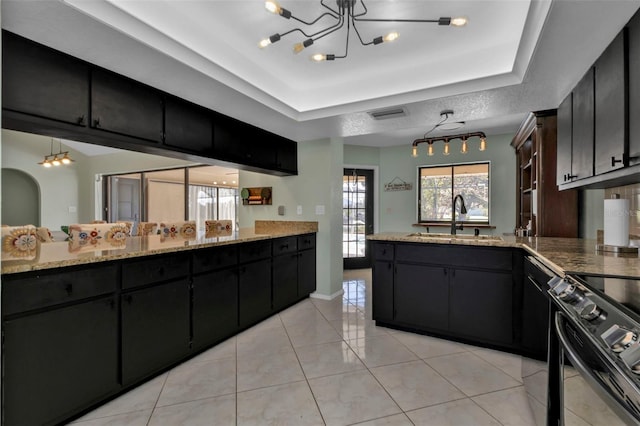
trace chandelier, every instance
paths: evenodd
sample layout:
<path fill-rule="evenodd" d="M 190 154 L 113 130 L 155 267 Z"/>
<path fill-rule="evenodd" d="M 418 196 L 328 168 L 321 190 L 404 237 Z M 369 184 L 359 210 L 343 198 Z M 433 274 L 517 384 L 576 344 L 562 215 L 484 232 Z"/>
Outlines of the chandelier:
<path fill-rule="evenodd" d="M 281 16 L 286 19 L 292 19 L 308 27 L 312 26 L 324 18 L 331 21 L 331 24 L 318 31 L 306 33 L 302 28 L 294 28 L 285 32 L 273 34 L 259 42 L 259 47 L 264 48 L 278 41 L 283 37 L 296 32 L 305 37 L 303 41 L 296 43 L 293 48 L 294 53 L 299 53 L 321 39 L 341 29 L 346 25 L 346 37 L 344 53 L 340 55 L 333 53 L 315 53 L 311 58 L 316 62 L 330 61 L 347 57 L 348 53 L 350 32 L 352 27 L 362 46 L 375 45 L 396 40 L 400 35 L 396 32 L 391 32 L 385 35 L 381 35 L 367 41 L 363 39 L 355 23 L 367 22 L 429 23 L 436 23 L 442 26 L 453 26 L 460 27 L 466 25 L 467 19 L 463 17 L 454 18 L 450 17 L 441 17 L 437 19 L 419 19 L 365 18 L 368 11 L 363 0 L 336 0 L 337 10 L 327 5 L 324 0 L 320 0 L 320 4 L 326 11 L 313 20 L 308 22 L 297 17 L 290 11 L 282 7 L 274 0 L 267 0 L 264 5 L 267 11 Z"/>
<path fill-rule="evenodd" d="M 53 166 L 59 166 L 62 164 L 67 165 L 71 164 L 74 160 L 69 156 L 69 151 L 61 152 L 61 140 L 59 143 L 59 152 L 55 154 L 53 152 L 53 145 L 54 141 L 51 138 L 51 146 L 50 155 L 45 155 L 43 161 L 38 163 L 39 164 L 46 168 L 49 168 Z"/>
<path fill-rule="evenodd" d="M 463 155 L 468 153 L 468 140 L 475 137 L 480 137 L 479 151 L 486 151 L 486 135 L 482 132 L 474 132 L 452 135 L 450 136 L 426 137 L 435 130 L 455 130 L 465 125 L 465 121 L 453 121 L 449 120 L 454 114 L 454 110 L 443 110 L 440 114 L 441 120 L 437 123 L 428 131 L 424 134 L 423 138 L 414 140 L 412 144 L 412 157 L 418 157 L 418 144 L 427 143 L 427 153 L 430 157 L 434 155 L 434 143 L 440 141 L 444 143 L 443 155 L 450 155 L 450 149 L 449 142 L 452 140 L 460 139 L 462 143 L 460 151 Z"/>

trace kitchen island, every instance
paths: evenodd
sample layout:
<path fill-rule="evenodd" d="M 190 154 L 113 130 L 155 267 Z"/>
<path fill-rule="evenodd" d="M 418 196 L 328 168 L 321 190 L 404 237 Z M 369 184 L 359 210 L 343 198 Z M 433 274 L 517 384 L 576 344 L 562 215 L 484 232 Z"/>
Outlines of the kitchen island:
<path fill-rule="evenodd" d="M 595 240 L 567 238 L 501 237 L 412 233 L 381 233 L 367 237 L 372 241 L 373 265 L 373 318 L 378 325 L 437 336 L 516 353 L 523 353 L 522 340 L 522 310 L 528 302 L 526 298 L 524 256 L 533 256 L 560 277 L 570 273 L 590 274 L 626 277 L 640 277 L 640 263 L 637 255 L 630 257 L 619 257 L 597 253 Z"/>
<path fill-rule="evenodd" d="M 67 421 L 272 315 L 315 292 L 316 276 L 315 222 L 257 223 L 255 229 L 242 230 L 229 236 L 188 239 L 166 239 L 157 235 L 146 237 L 129 237 L 122 248 L 94 251 L 70 250 L 72 244 L 65 242 L 43 243 L 34 259 L 2 263 L 3 398 L 3 424 L 56 424 Z"/>

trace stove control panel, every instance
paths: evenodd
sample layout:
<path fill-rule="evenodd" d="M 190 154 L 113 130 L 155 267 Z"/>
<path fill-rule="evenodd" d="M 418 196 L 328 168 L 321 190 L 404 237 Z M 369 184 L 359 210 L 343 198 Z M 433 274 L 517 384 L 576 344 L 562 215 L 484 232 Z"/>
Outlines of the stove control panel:
<path fill-rule="evenodd" d="M 613 325 L 601 335 L 601 337 L 609 348 L 614 352 L 619 353 L 623 351 L 632 344 L 637 342 L 638 335 L 630 330 L 624 328 L 617 325 Z"/>

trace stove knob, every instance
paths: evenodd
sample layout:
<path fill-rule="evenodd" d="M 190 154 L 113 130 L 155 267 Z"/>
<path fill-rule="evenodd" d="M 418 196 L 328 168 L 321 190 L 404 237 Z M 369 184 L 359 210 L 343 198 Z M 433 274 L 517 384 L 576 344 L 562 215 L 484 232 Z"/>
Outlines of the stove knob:
<path fill-rule="evenodd" d="M 637 342 L 637 335 L 631 331 L 618 326 L 619 325 L 614 325 L 600 335 L 610 349 L 617 353 L 621 352 L 627 348 L 630 344 Z"/>
<path fill-rule="evenodd" d="M 633 373 L 640 376 L 640 344 L 637 343 L 630 346 L 620 354 L 620 357 L 624 363 L 631 371 Z"/>
<path fill-rule="evenodd" d="M 584 293 L 574 285 L 568 285 L 557 295 L 561 300 L 572 305 L 578 304 L 580 302 L 585 298 Z"/>
<path fill-rule="evenodd" d="M 599 308 L 595 303 L 589 303 L 584 306 L 580 312 L 580 317 L 588 321 L 594 321 L 598 319 L 606 319 L 606 313 Z"/>

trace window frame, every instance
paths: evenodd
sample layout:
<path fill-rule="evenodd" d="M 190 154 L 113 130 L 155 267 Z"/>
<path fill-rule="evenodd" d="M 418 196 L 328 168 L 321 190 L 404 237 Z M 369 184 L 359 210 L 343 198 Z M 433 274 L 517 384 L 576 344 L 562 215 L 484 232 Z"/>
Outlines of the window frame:
<path fill-rule="evenodd" d="M 454 187 L 455 177 L 454 172 L 454 168 L 460 166 L 487 165 L 488 198 L 487 203 L 487 221 L 469 220 L 463 220 L 465 221 L 455 220 L 458 222 L 471 225 L 490 225 L 491 217 L 491 161 L 475 161 L 475 162 L 423 165 L 417 167 L 417 204 L 416 215 L 418 224 L 444 224 L 451 223 L 451 219 L 444 220 L 430 219 L 422 219 L 421 215 L 422 213 L 421 207 L 422 197 L 421 172 L 423 169 L 446 168 L 450 168 L 451 170 L 452 185 L 451 190 L 451 201 L 452 203 L 455 196 Z"/>

